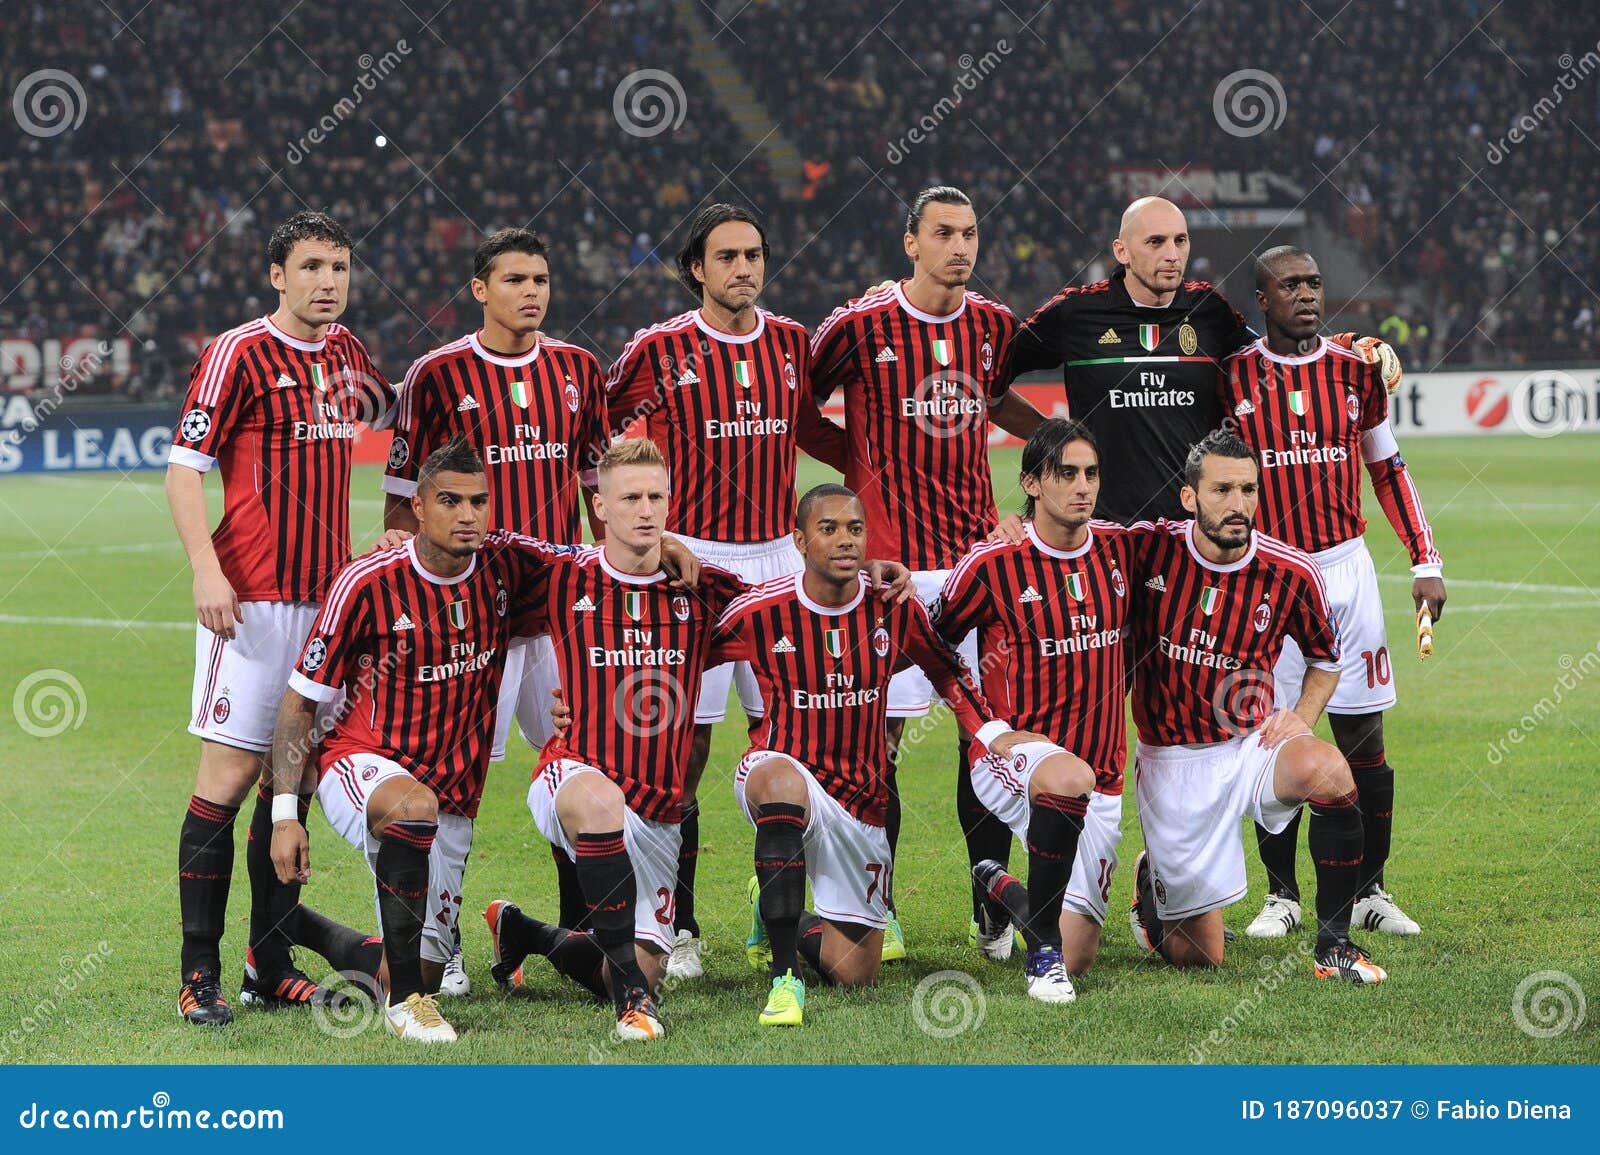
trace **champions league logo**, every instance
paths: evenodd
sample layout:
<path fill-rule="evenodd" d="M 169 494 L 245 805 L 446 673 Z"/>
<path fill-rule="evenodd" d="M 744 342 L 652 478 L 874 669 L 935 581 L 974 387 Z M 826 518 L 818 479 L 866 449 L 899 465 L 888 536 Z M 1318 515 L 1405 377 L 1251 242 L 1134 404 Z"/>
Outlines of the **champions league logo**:
<path fill-rule="evenodd" d="M 307 647 L 301 663 L 304 670 L 308 673 L 313 673 L 323 664 L 326 658 L 327 650 L 325 640 L 321 637 L 316 637 L 311 640 Z"/>
<path fill-rule="evenodd" d="M 181 423 L 180 431 L 184 440 L 194 442 L 202 440 L 211 429 L 211 418 L 205 411 L 197 408 L 190 411 L 183 416 Z"/>
<path fill-rule="evenodd" d="M 410 450 L 407 440 L 397 435 L 392 440 L 388 458 L 388 469 L 397 470 L 405 465 L 410 455 Z"/>

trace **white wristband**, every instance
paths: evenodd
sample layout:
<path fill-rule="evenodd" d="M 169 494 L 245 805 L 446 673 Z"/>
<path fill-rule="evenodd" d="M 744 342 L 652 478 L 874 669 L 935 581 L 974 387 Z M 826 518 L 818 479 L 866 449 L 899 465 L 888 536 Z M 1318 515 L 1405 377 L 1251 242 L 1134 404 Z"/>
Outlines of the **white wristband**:
<path fill-rule="evenodd" d="M 299 799 L 295 794 L 278 794 L 273 797 L 272 803 L 271 820 L 274 825 L 283 821 L 299 821 L 299 815 L 298 811 Z"/>
<path fill-rule="evenodd" d="M 975 736 L 986 747 L 990 746 L 996 739 L 1011 731 L 1012 727 L 1004 721 L 992 720 L 980 728 Z"/>

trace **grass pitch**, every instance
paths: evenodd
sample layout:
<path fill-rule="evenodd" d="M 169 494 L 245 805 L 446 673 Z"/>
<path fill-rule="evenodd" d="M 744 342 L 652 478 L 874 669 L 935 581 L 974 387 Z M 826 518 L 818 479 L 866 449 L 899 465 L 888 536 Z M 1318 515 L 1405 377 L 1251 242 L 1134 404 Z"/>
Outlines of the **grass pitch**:
<path fill-rule="evenodd" d="M 729 781 L 743 742 L 737 725 L 720 727 L 704 786 L 698 912 L 712 947 L 706 980 L 669 994 L 665 1043 L 628 1049 L 607 1042 L 609 1014 L 531 959 L 531 988 L 507 1000 L 490 983 L 482 906 L 509 895 L 534 914 L 554 916 L 553 867 L 522 803 L 534 755 L 524 746 L 490 777 L 467 879 L 466 950 L 474 994 L 446 1007 L 463 1040 L 451 1049 L 406 1047 L 378 1032 L 327 1028 L 308 1013 L 239 1011 L 231 1030 L 208 1032 L 182 1025 L 175 1014 L 179 933 L 174 847 L 199 749 L 185 729 L 194 652 L 189 576 L 166 513 L 159 473 L 0 479 L 0 688 L 13 713 L 0 728 L 7 887 L 0 908 L 0 1062 L 650 1062 L 654 1063 L 1593 1062 L 1600 1058 L 1600 955 L 1600 675 L 1600 439 L 1572 435 L 1548 441 L 1508 438 L 1415 441 L 1406 448 L 1446 560 L 1450 599 L 1431 661 L 1415 658 L 1405 556 L 1380 513 L 1369 531 L 1389 615 L 1400 704 L 1388 719 L 1387 745 L 1398 772 L 1397 824 L 1388 886 L 1425 928 L 1413 941 L 1364 936 L 1391 981 L 1369 990 L 1312 981 L 1308 934 L 1264 944 L 1242 938 L 1216 973 L 1178 973 L 1139 954 L 1126 927 L 1131 860 L 1142 842 L 1131 791 L 1102 957 L 1069 1007 L 1033 1005 L 1023 994 L 1019 963 L 988 964 L 967 947 L 966 865 L 953 814 L 954 722 L 909 751 L 901 775 L 906 817 L 896 884 L 912 954 L 871 991 L 811 990 L 802 1030 L 757 1029 L 766 983 L 743 960 L 752 834 L 735 812 Z M 304 899 L 346 922 L 369 928 L 375 920 L 367 867 L 318 817 L 312 819 L 313 877 Z M 224 946 L 225 985 L 236 994 L 249 911 L 242 836 Z M 355 478 L 357 545 L 371 542 L 382 517 L 376 469 L 365 468 Z M 1244 829 L 1253 887 L 1227 915 L 1242 930 L 1263 895 L 1251 834 Z M 1016 452 L 994 455 L 1001 507 L 1017 509 Z M 328 968 L 302 958 L 314 978 Z"/>

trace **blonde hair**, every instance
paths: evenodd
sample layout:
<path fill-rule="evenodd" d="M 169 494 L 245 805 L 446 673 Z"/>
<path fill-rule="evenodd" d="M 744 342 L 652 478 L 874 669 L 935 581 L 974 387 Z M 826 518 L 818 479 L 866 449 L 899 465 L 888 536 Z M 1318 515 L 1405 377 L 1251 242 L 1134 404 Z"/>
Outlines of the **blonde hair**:
<path fill-rule="evenodd" d="M 626 466 L 652 466 L 667 469 L 666 460 L 655 442 L 646 437 L 636 437 L 616 440 L 602 454 L 597 464 L 598 473 L 603 475 L 615 469 Z"/>

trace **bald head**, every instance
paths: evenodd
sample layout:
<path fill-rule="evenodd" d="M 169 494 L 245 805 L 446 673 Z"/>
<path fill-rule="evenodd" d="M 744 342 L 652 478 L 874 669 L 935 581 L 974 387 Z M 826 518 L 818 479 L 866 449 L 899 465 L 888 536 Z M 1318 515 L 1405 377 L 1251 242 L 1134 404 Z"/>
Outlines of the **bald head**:
<path fill-rule="evenodd" d="M 1127 270 L 1126 286 L 1131 297 L 1142 305 L 1168 305 L 1181 284 L 1189 252 L 1189 238 L 1185 217 L 1177 206 L 1165 198 L 1152 196 L 1140 198 L 1129 205 L 1122 216 L 1119 235 L 1112 245 L 1114 256 Z"/>

